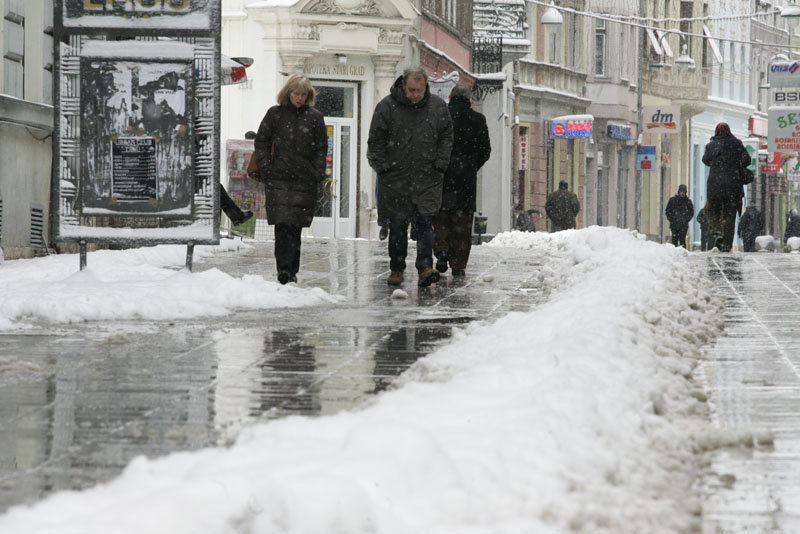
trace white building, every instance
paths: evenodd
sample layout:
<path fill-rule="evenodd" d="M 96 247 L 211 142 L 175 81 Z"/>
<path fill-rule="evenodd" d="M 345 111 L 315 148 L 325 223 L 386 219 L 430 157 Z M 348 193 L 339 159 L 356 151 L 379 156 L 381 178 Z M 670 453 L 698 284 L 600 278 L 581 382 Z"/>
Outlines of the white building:
<path fill-rule="evenodd" d="M 49 226 L 51 178 L 51 144 L 53 125 L 52 94 L 52 56 L 53 0 L 0 0 L 0 12 L 4 15 L 0 28 L 0 45 L 3 59 L 0 65 L 0 245 L 6 258 L 29 257 L 49 244 Z"/>
<path fill-rule="evenodd" d="M 367 137 L 373 109 L 379 100 L 388 94 L 392 84 L 407 66 L 420 64 L 417 48 L 412 41 L 418 38 L 416 24 L 419 13 L 410 2 L 403 0 L 269 0 L 258 2 L 250 0 L 223 0 L 223 22 L 222 49 L 227 55 L 252 57 L 255 63 L 248 70 L 248 83 L 222 89 L 222 139 L 243 139 L 246 131 L 256 131 L 268 108 L 276 104 L 277 93 L 291 74 L 301 73 L 309 77 L 318 93 L 316 106 L 325 116 L 333 148 L 330 179 L 323 190 L 327 200 L 323 213 L 318 213 L 310 230 L 311 235 L 335 237 L 368 237 L 377 233 L 374 193 L 374 174 L 366 159 Z"/>

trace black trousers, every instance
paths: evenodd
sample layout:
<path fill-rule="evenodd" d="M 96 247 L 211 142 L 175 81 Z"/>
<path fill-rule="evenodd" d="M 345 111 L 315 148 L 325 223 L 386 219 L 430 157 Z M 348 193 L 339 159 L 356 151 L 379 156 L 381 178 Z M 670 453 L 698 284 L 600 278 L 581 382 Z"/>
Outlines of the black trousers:
<path fill-rule="evenodd" d="M 448 259 L 451 268 L 458 269 L 465 269 L 469 259 L 472 243 L 473 212 L 457 210 L 441 210 L 433 220 L 435 237 L 434 244 L 434 252 L 437 257 L 445 255 Z"/>
<path fill-rule="evenodd" d="M 244 215 L 242 211 L 229 195 L 221 183 L 219 186 L 220 206 L 222 210 L 231 221 L 236 221 L 241 219 Z"/>
<path fill-rule="evenodd" d="M 672 244 L 677 247 L 685 247 L 686 239 L 686 235 L 688 230 L 688 226 L 683 226 L 679 227 L 671 227 L 672 235 Z"/>
<path fill-rule="evenodd" d="M 286 271 L 292 274 L 296 275 L 299 270 L 301 249 L 301 236 L 302 228 L 286 224 L 275 224 L 275 243 L 274 254 L 278 273 Z"/>
<path fill-rule="evenodd" d="M 409 219 L 403 218 L 390 218 L 388 250 L 390 257 L 390 270 L 395 271 L 404 271 L 406 267 L 406 261 L 408 242 L 408 233 Z M 416 270 L 420 273 L 433 267 L 433 254 L 434 236 L 432 222 L 432 217 L 417 215 L 412 221 L 416 225 L 417 231 L 416 241 L 417 245 L 417 254 L 415 264 Z"/>

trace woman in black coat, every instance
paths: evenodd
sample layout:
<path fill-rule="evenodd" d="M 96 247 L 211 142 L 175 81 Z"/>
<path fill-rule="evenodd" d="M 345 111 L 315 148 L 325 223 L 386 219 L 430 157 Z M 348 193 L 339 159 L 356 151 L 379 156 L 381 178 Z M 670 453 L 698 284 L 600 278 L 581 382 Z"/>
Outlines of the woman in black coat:
<path fill-rule="evenodd" d="M 325 179 L 327 150 L 327 131 L 322 114 L 312 107 L 316 94 L 309 80 L 302 76 L 292 76 L 278 94 L 278 105 L 271 107 L 261 122 L 255 141 L 255 152 L 260 178 L 265 183 L 268 224 L 275 225 L 275 255 L 279 283 L 297 282 L 296 276 L 299 269 L 302 228 L 311 226 L 317 202 L 318 184 Z"/>
<path fill-rule="evenodd" d="M 736 218 L 741 209 L 741 204 L 744 193 L 743 187 L 739 181 L 740 169 L 749 165 L 751 158 L 740 140 L 733 135 L 728 124 L 720 123 L 716 126 L 715 134 L 706 146 L 702 160 L 710 169 L 707 184 L 707 202 L 706 215 L 711 236 L 709 246 L 716 247 L 723 252 L 730 252 L 733 242 Z"/>

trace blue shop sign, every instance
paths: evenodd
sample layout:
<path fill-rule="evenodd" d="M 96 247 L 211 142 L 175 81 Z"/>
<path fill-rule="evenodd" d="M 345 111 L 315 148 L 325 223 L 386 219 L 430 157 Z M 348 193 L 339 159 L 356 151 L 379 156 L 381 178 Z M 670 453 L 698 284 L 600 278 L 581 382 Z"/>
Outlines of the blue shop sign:
<path fill-rule="evenodd" d="M 551 128 L 551 136 L 557 138 L 588 138 L 592 137 L 592 126 L 593 116 L 589 115 L 572 115 L 559 117 L 552 119 Z"/>
<path fill-rule="evenodd" d="M 631 132 L 631 125 L 613 124 L 608 124 L 606 132 L 608 137 L 612 139 L 627 141 L 632 139 Z"/>

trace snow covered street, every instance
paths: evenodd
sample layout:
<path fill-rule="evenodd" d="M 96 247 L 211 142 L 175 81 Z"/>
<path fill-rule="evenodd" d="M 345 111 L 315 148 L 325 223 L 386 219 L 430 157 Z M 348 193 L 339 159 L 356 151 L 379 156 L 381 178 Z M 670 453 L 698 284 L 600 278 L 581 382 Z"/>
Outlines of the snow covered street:
<path fill-rule="evenodd" d="M 270 244 L 227 241 L 215 249 L 202 247 L 193 274 L 180 270 L 186 249 L 178 246 L 90 253 L 87 270 L 79 273 L 77 256 L 57 256 L 0 263 L 0 510 L 0 532 L 48 534 L 127 533 L 551 533 L 689 533 L 701 529 L 705 485 L 698 479 L 718 445 L 753 444 L 753 434 L 747 426 L 731 432 L 708 409 L 714 350 L 724 326 L 723 301 L 708 275 L 706 256 L 645 241 L 627 230 L 593 227 L 579 231 L 499 234 L 490 244 L 474 248 L 466 280 L 455 280 L 448 274 L 433 288 L 417 288 L 412 271 L 400 296 L 385 285 L 388 263 L 384 242 L 305 240 L 298 286 L 276 284 Z"/>

